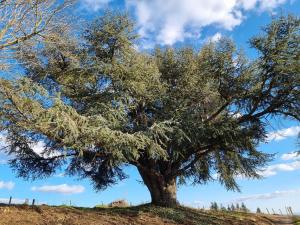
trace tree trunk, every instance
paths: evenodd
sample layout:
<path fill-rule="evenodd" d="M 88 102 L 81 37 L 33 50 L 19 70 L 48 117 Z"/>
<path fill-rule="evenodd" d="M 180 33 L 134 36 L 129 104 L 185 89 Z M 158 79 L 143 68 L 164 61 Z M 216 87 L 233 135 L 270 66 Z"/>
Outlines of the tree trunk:
<path fill-rule="evenodd" d="M 150 171 L 141 170 L 139 169 L 141 176 L 151 195 L 151 203 L 154 205 L 166 207 L 173 207 L 177 205 L 178 205 L 177 199 L 176 196 L 177 190 L 176 183 L 176 179 L 173 179 L 169 180 L 163 177 L 163 175 L 155 175 L 149 172 Z"/>

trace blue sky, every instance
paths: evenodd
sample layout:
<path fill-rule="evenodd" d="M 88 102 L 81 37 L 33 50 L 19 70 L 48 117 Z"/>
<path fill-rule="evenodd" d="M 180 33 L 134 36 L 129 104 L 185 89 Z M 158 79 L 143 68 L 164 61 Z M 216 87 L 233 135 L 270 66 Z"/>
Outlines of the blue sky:
<path fill-rule="evenodd" d="M 290 13 L 299 14 L 300 10 L 300 1 L 278 0 L 156 0 L 149 1 L 143 0 L 138 1 L 130 0 L 81 0 L 75 12 L 88 20 L 101 14 L 105 8 L 118 9 L 126 9 L 137 22 L 137 30 L 142 38 L 136 47 L 141 51 L 148 51 L 156 45 L 171 45 L 175 46 L 190 45 L 200 49 L 202 44 L 210 40 L 215 41 L 224 36 L 230 37 L 237 43 L 238 47 L 243 49 L 250 58 L 254 58 L 257 53 L 249 48 L 248 40 L 252 36 L 260 33 L 260 27 L 269 23 L 273 15 Z M 300 125 L 292 121 L 281 120 L 283 121 L 274 121 L 270 130 L 268 143 L 262 143 L 258 148 L 269 153 L 277 153 L 276 157 L 262 173 L 265 178 L 261 180 L 246 180 L 242 178 L 237 179 L 242 191 L 241 193 L 229 192 L 217 183 L 212 182 L 202 186 L 185 186 L 179 187 L 178 198 L 181 203 L 196 207 L 208 207 L 211 201 L 216 201 L 225 205 L 238 202 L 244 202 L 250 209 L 255 210 L 258 205 L 264 212 L 266 208 L 283 211 L 285 206 L 291 206 L 296 211 L 300 213 L 300 157 L 292 152 L 299 149 L 296 143 Z M 102 192 L 96 193 L 88 180 L 78 180 L 73 177 L 66 177 L 61 173 L 47 179 L 32 181 L 25 181 L 16 177 L 13 172 L 6 163 L 6 157 L 0 154 L 0 202 L 5 201 L 12 195 L 16 202 L 23 202 L 26 198 L 30 199 L 35 198 L 39 203 L 58 204 L 72 204 L 80 206 L 92 206 L 103 203 L 108 203 L 116 199 L 126 199 L 133 204 L 137 204 L 150 201 L 150 196 L 146 187 L 138 182 L 140 178 L 135 168 L 131 167 L 124 168 L 131 178 L 119 184 Z"/>

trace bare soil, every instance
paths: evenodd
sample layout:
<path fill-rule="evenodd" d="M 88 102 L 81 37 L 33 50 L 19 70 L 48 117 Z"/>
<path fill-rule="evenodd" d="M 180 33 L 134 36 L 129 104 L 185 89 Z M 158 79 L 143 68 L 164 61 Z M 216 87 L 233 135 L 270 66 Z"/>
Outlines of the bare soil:
<path fill-rule="evenodd" d="M 85 208 L 58 206 L 57 207 L 43 206 L 34 207 L 26 206 L 10 206 L 2 205 L 0 208 L 0 225 L 176 225 L 180 224 L 189 225 L 255 225 L 268 225 L 277 224 L 289 225 L 293 224 L 293 219 L 289 217 L 260 215 L 255 214 L 224 212 L 218 212 L 199 210 L 183 207 L 179 207 L 174 209 L 170 208 L 165 208 L 155 207 L 147 205 L 135 207 L 121 208 Z"/>

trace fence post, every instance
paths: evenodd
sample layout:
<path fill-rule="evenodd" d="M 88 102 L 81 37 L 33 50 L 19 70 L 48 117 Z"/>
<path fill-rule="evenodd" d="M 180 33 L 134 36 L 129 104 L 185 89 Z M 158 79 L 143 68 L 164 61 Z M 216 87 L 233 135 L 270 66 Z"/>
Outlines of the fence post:
<path fill-rule="evenodd" d="M 10 196 L 9 203 L 10 206 L 12 202 L 12 196 Z"/>
<path fill-rule="evenodd" d="M 268 208 L 266 208 L 268 214 L 270 214 Z"/>
<path fill-rule="evenodd" d="M 36 205 L 35 204 L 35 199 L 33 199 L 32 202 L 32 206 Z"/>

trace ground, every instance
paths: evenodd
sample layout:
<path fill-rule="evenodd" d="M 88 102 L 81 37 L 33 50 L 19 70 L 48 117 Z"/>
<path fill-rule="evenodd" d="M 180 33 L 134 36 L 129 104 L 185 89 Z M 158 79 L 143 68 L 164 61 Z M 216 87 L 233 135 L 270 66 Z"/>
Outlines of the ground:
<path fill-rule="evenodd" d="M 221 212 L 202 210 L 198 210 L 185 207 L 169 208 L 163 208 L 145 205 L 135 207 L 119 208 L 85 208 L 62 206 L 51 207 L 49 206 L 37 206 L 33 207 L 24 205 L 20 206 L 14 206 L 0 205 L 0 225 L 73 225 L 176 225 L 180 224 L 187 225 L 258 225 L 284 224 L 287 225 L 298 224 L 296 220 L 300 221 L 300 219 L 295 217 L 273 216 L 262 214 L 256 214 L 232 212 Z"/>

